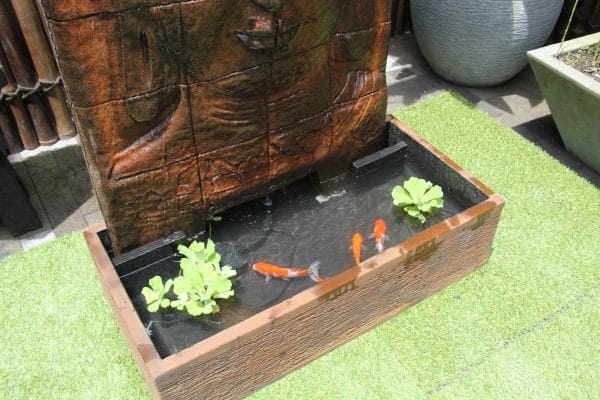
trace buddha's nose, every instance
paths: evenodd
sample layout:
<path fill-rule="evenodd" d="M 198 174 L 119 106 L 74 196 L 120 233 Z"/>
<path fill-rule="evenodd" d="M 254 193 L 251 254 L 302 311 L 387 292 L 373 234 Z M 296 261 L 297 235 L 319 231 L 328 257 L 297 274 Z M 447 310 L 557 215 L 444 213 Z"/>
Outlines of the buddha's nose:
<path fill-rule="evenodd" d="M 279 13 L 286 7 L 290 0 L 252 0 L 255 4 L 265 9 L 270 12 L 275 13 Z"/>

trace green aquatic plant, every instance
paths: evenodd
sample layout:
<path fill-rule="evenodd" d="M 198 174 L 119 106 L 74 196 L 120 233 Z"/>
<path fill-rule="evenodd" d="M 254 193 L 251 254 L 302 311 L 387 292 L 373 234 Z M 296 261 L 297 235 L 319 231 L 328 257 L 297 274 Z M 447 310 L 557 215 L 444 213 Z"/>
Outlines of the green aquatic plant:
<path fill-rule="evenodd" d="M 150 287 L 143 288 L 142 292 L 148 305 L 148 311 L 155 312 L 162 308 L 174 308 L 180 311 L 186 311 L 189 315 L 198 316 L 217 313 L 220 309 L 217 303 L 217 299 L 228 299 L 234 295 L 233 285 L 231 278 L 237 274 L 230 266 L 220 266 L 221 258 L 215 247 L 214 242 L 209 239 L 206 244 L 193 241 L 189 247 L 180 244 L 178 251 L 183 256 L 180 262 L 180 275 L 174 279 L 169 279 L 165 284 L 160 276 L 156 276 L 149 281 Z M 171 300 L 167 297 L 171 289 L 176 298 Z"/>
<path fill-rule="evenodd" d="M 402 207 L 405 212 L 412 217 L 417 219 L 423 224 L 426 220 L 426 215 L 430 214 L 436 209 L 443 208 L 443 191 L 439 185 L 434 185 L 428 181 L 414 177 L 412 177 L 404 182 L 402 186 L 395 186 L 392 192 L 393 204 L 397 207 Z"/>
<path fill-rule="evenodd" d="M 166 296 L 173 284 L 173 280 L 169 279 L 166 283 L 163 283 L 163 279 L 159 276 L 156 276 L 149 280 L 149 287 L 143 287 L 142 293 L 145 298 L 148 305 L 148 311 L 153 312 L 157 312 L 161 308 L 168 308 L 170 305 L 170 300 Z"/>

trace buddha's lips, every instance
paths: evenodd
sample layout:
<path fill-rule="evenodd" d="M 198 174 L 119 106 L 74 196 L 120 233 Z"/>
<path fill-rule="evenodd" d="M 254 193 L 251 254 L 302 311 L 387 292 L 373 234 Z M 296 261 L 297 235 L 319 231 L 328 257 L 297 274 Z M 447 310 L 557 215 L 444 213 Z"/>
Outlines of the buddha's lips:
<path fill-rule="evenodd" d="M 257 29 L 253 30 L 245 30 L 236 32 L 239 39 L 251 50 L 270 50 L 287 46 L 297 34 L 299 28 L 299 24 L 293 24 L 288 26 L 284 26 L 280 25 L 271 27 L 270 29 L 264 30 Z"/>

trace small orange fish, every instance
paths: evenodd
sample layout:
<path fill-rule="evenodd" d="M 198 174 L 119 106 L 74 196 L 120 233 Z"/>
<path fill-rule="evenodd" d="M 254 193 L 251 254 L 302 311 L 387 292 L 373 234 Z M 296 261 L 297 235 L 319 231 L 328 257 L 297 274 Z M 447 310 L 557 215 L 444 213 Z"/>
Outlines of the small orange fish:
<path fill-rule="evenodd" d="M 358 232 L 353 235 L 352 240 L 352 244 L 350 248 L 353 252 L 355 259 L 356 265 L 360 264 L 361 260 L 361 252 L 364 248 L 363 243 L 363 239 L 361 235 Z"/>
<path fill-rule="evenodd" d="M 320 277 L 318 272 L 320 267 L 320 262 L 316 262 L 312 263 L 310 267 L 305 269 L 285 268 L 274 265 L 264 262 L 255 263 L 252 267 L 253 270 L 265 276 L 268 283 L 271 278 L 277 278 L 285 280 L 298 277 L 309 276 L 314 282 L 322 282 L 324 279 Z"/>
<path fill-rule="evenodd" d="M 385 222 L 381 219 L 377 219 L 374 224 L 373 229 L 373 233 L 369 237 L 369 239 L 374 238 L 375 240 L 376 246 L 378 253 L 382 253 L 385 249 L 384 244 L 386 240 L 389 240 L 389 238 L 386 234 L 386 226 Z"/>

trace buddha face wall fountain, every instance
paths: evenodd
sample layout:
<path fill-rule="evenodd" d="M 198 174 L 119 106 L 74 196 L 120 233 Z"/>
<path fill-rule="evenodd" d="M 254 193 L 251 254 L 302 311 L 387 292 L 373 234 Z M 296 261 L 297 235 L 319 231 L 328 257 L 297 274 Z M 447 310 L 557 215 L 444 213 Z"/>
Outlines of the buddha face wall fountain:
<path fill-rule="evenodd" d="M 93 182 L 115 249 L 119 252 L 154 240 L 181 228 L 189 234 L 201 229 L 208 215 L 262 194 L 315 171 L 324 180 L 346 170 L 352 161 L 384 145 L 386 101 L 385 65 L 390 29 L 390 0 L 202 0 L 198 1 L 132 0 L 42 0 L 62 75 L 76 119 Z"/>

